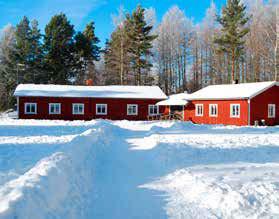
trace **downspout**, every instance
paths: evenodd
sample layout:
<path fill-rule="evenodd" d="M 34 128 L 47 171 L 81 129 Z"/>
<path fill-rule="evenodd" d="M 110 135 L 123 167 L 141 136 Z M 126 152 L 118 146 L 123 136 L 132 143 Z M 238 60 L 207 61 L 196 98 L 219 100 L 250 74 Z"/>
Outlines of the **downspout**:
<path fill-rule="evenodd" d="M 17 95 L 17 119 L 19 119 L 19 97 Z"/>
<path fill-rule="evenodd" d="M 183 121 L 185 121 L 185 105 L 183 105 Z"/>
<path fill-rule="evenodd" d="M 251 117 L 250 119 L 251 114 L 250 116 L 251 109 L 250 106 L 251 108 L 250 103 L 250 99 L 248 99 L 248 126 L 252 125 L 250 124 L 251 120 L 250 122 Z"/>

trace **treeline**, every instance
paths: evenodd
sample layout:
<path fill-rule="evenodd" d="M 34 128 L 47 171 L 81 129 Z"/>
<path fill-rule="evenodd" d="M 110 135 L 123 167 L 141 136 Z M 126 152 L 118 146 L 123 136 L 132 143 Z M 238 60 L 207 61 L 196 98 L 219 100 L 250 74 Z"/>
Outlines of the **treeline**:
<path fill-rule="evenodd" d="M 0 109 L 6 109 L 15 103 L 12 94 L 17 84 L 22 83 L 46 83 L 83 85 L 87 79 L 91 79 L 94 85 L 108 85 L 112 84 L 135 85 L 158 85 L 168 94 L 185 91 L 191 92 L 211 84 L 231 83 L 235 80 L 242 82 L 248 82 L 272 80 L 278 80 L 278 74 L 279 12 L 276 12 L 276 1 L 228 0 L 220 14 L 213 2 L 207 10 L 204 18 L 201 22 L 194 24 L 193 20 L 187 17 L 184 11 L 176 6 L 171 7 L 165 14 L 160 22 L 157 22 L 155 9 L 145 9 L 139 6 L 131 13 L 127 13 L 123 8 L 119 9 L 119 14 L 113 17 L 114 29 L 103 50 L 98 46 L 99 40 L 95 33 L 94 22 L 90 22 L 82 32 L 77 32 L 64 14 L 53 16 L 43 32 L 40 31 L 36 20 L 30 22 L 25 16 L 16 27 L 8 26 L 4 29 L 0 43 Z"/>
<path fill-rule="evenodd" d="M 223 8 L 221 13 L 218 12 L 214 3 L 207 9 L 204 19 L 199 24 L 193 24 L 193 21 L 185 15 L 184 11 L 175 6 L 169 9 L 166 13 L 156 29 L 156 33 L 159 37 L 155 40 L 154 45 L 155 63 L 159 63 L 156 71 L 159 76 L 159 85 L 168 93 L 172 93 L 187 90 L 191 92 L 208 85 L 215 84 L 232 83 L 232 79 L 241 82 L 251 82 L 271 80 L 278 80 L 278 67 L 279 19 L 279 12 L 275 12 L 279 5 L 274 1 L 252 1 L 228 0 L 226 7 Z"/>
<path fill-rule="evenodd" d="M 111 39 L 106 42 L 106 46 L 104 52 L 105 80 L 105 84 L 117 84 L 150 85 L 155 79 L 150 75 L 152 64 L 151 59 L 152 53 L 151 51 L 152 47 L 152 42 L 158 37 L 152 33 L 153 26 L 147 23 L 145 15 L 146 15 L 145 10 L 139 5 L 132 14 L 127 14 L 125 15 L 121 14 L 116 24 L 116 30 L 111 35 Z"/>
<path fill-rule="evenodd" d="M 204 18 L 199 24 L 194 24 L 192 20 L 186 16 L 184 11 L 176 6 L 171 7 L 163 17 L 161 22 L 156 22 L 156 14 L 153 8 L 144 10 L 139 7 L 131 16 L 142 16 L 139 28 L 142 35 L 137 35 L 133 38 L 134 33 L 130 28 L 129 14 L 125 14 L 125 10 L 121 7 L 118 16 L 114 16 L 115 24 L 115 30 L 106 44 L 105 53 L 101 64 L 104 73 L 103 78 L 103 84 L 140 84 L 145 85 L 153 84 L 158 85 L 168 94 L 185 91 L 192 92 L 210 84 L 232 83 L 233 81 L 244 82 L 251 82 L 271 80 L 278 80 L 278 72 L 279 12 L 275 12 L 278 6 L 275 1 L 253 1 L 227 0 L 227 4 L 219 14 L 213 1 L 207 10 Z M 147 65 L 142 65 L 141 71 L 136 71 L 136 65 L 140 66 L 141 62 L 136 62 L 135 55 L 140 50 L 134 45 L 139 45 L 135 39 L 142 43 L 146 42 L 148 50 L 141 55 L 137 54 Z M 152 39 L 152 47 L 149 46 Z"/>
<path fill-rule="evenodd" d="M 2 38 L 0 44 L 0 94 L 1 101 L 0 108 L 4 109 L 12 106 L 15 101 L 12 94 L 17 84 L 24 83 L 41 83 L 46 84 L 50 83 L 57 84 L 84 84 L 85 79 L 94 79 L 96 74 L 94 61 L 98 61 L 100 56 L 100 49 L 98 46 L 99 40 L 95 35 L 95 30 L 94 21 L 87 24 L 83 32 L 76 32 L 73 26 L 67 18 L 65 14 L 59 14 L 52 17 L 50 21 L 45 28 L 44 34 L 42 34 L 38 27 L 38 22 L 34 20 L 30 22 L 26 16 L 15 27 L 11 26 L 6 27 L 2 34 Z"/>

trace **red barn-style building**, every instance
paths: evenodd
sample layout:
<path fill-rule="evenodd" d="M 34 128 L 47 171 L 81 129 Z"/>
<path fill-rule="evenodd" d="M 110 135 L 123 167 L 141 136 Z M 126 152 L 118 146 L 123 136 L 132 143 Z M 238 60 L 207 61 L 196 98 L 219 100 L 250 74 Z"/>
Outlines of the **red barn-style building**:
<path fill-rule="evenodd" d="M 212 85 L 204 88 L 192 94 L 181 94 L 179 99 L 171 96 L 168 100 L 161 101 L 156 105 L 165 105 L 165 112 L 169 113 L 175 108 L 183 111 L 183 116 L 185 121 L 192 121 L 193 123 L 204 124 L 213 124 L 236 125 L 242 126 L 247 125 L 253 125 L 257 123 L 262 123 L 268 125 L 279 125 L 279 82 L 259 82 L 257 83 L 229 84 L 227 85 Z"/>
<path fill-rule="evenodd" d="M 159 101 L 166 99 L 167 97 L 158 86 L 80 86 L 58 85 L 46 85 L 22 84 L 16 88 L 14 94 L 17 98 L 18 106 L 18 117 L 21 119 L 46 119 L 69 120 L 88 120 L 102 118 L 102 119 L 121 120 L 147 120 L 147 116 L 158 114 L 162 112 L 155 104 Z"/>

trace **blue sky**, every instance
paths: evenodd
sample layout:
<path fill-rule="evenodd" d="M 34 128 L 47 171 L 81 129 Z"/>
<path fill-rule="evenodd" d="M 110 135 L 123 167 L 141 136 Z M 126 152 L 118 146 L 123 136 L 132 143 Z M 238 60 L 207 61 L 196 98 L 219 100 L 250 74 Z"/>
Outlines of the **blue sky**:
<path fill-rule="evenodd" d="M 108 38 L 113 29 L 113 25 L 111 17 L 112 14 L 117 14 L 117 10 L 121 4 L 127 11 L 131 11 L 139 4 L 146 8 L 153 7 L 156 11 L 158 21 L 160 21 L 164 13 L 173 5 L 178 5 L 183 10 L 184 10 L 187 16 L 193 18 L 194 22 L 199 22 L 204 16 L 207 8 L 209 7 L 212 0 L 143 0 L 139 1 L 129 0 L 0 0 L 0 29 L 10 23 L 14 25 L 25 15 L 29 17 L 29 19 L 37 19 L 39 22 L 41 30 L 43 30 L 46 23 L 50 20 L 51 16 L 60 12 L 64 12 L 75 26 L 75 30 L 82 30 L 86 24 L 92 20 L 96 22 L 96 34 L 101 40 L 101 45 L 103 45 L 106 38 Z M 225 4 L 226 0 L 214 0 L 215 3 L 219 9 Z"/>

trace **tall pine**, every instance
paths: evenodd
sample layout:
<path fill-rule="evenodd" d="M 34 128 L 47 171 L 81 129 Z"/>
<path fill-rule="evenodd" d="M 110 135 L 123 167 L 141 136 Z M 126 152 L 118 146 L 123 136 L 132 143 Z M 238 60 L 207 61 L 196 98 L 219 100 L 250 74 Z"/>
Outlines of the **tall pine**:
<path fill-rule="evenodd" d="M 157 36 L 151 34 L 152 26 L 148 25 L 145 19 L 144 12 L 145 14 L 145 9 L 138 5 L 136 9 L 131 15 L 127 14 L 126 23 L 127 33 L 130 40 L 129 52 L 131 59 L 131 65 L 135 75 L 135 85 L 141 85 L 147 82 L 143 80 L 143 75 L 147 75 L 153 65 L 149 62 L 148 58 L 151 54 L 152 42 Z"/>
<path fill-rule="evenodd" d="M 95 31 L 94 22 L 89 22 L 91 23 L 87 24 L 85 29 L 83 32 L 79 32 L 75 35 L 74 40 L 75 38 L 75 80 L 76 84 L 84 84 L 87 78 L 88 79 L 92 79 L 92 80 L 95 84 L 97 79 L 96 72 L 94 62 L 99 60 L 100 56 L 100 49 L 97 44 L 99 43 L 99 39 L 95 36 Z"/>
<path fill-rule="evenodd" d="M 17 83 L 41 83 L 40 77 L 41 67 L 42 53 L 41 36 L 40 31 L 38 28 L 38 23 L 35 19 L 30 23 L 29 19 L 25 15 L 16 27 L 15 35 L 16 39 L 16 51 L 14 54 L 15 62 L 15 66 L 17 73 Z"/>
<path fill-rule="evenodd" d="M 80 85 L 84 84 L 86 75 L 85 74 L 87 62 L 87 57 L 90 55 L 91 51 L 90 43 L 89 41 L 82 32 L 78 32 L 75 36 L 74 38 L 75 42 L 75 64 L 74 71 L 75 79 L 75 83 Z"/>
<path fill-rule="evenodd" d="M 38 27 L 38 21 L 34 19 L 31 23 L 30 45 L 29 65 L 30 67 L 29 77 L 29 81 L 31 81 L 34 83 L 41 83 L 45 82 L 45 74 L 42 63 L 43 55 L 41 37 L 42 39 L 42 35 Z"/>
<path fill-rule="evenodd" d="M 121 24 L 116 29 L 111 35 L 111 39 L 106 42 L 106 47 L 104 53 L 106 76 L 107 80 L 106 81 L 107 84 L 130 84 L 134 83 L 134 78 L 131 74 L 131 67 L 130 63 L 131 59 L 128 51 L 130 47 L 130 40 L 127 34 L 127 31 L 125 25 Z"/>
<path fill-rule="evenodd" d="M 249 17 L 247 17 L 245 11 L 246 7 L 242 4 L 240 0 L 228 0 L 226 6 L 222 10 L 222 15 L 217 17 L 217 21 L 221 24 L 222 27 L 221 32 L 221 36 L 215 39 L 215 43 L 219 44 L 219 49 L 227 54 L 231 64 L 231 80 L 234 81 L 237 79 L 235 75 L 236 65 L 240 58 L 243 54 L 244 46 L 245 42 L 244 37 L 249 31 L 245 24 L 249 21 Z"/>
<path fill-rule="evenodd" d="M 98 44 L 100 41 L 98 37 L 96 36 L 95 31 L 95 26 L 94 22 L 91 22 L 87 24 L 83 33 L 88 42 L 90 51 L 89 52 L 85 57 L 86 80 L 87 79 L 92 79 L 94 84 L 96 84 L 97 77 L 94 62 L 100 60 L 100 48 L 98 45 Z"/>
<path fill-rule="evenodd" d="M 18 75 L 17 76 L 17 83 L 21 83 L 30 82 L 29 77 L 30 72 L 29 70 L 30 66 L 31 44 L 31 32 L 30 23 L 29 19 L 25 16 L 23 18 L 16 27 L 15 35 L 16 41 L 15 65 L 15 67 L 17 70 Z"/>
<path fill-rule="evenodd" d="M 73 77 L 74 55 L 73 56 L 74 50 L 74 42 L 73 38 L 74 34 L 74 27 L 67 18 L 65 14 L 60 14 L 52 17 L 50 21 L 46 26 L 45 30 L 44 45 L 44 49 L 45 57 L 44 59 L 45 69 L 48 73 L 47 78 L 48 83 L 61 84 L 66 84 L 70 83 L 70 79 Z"/>

